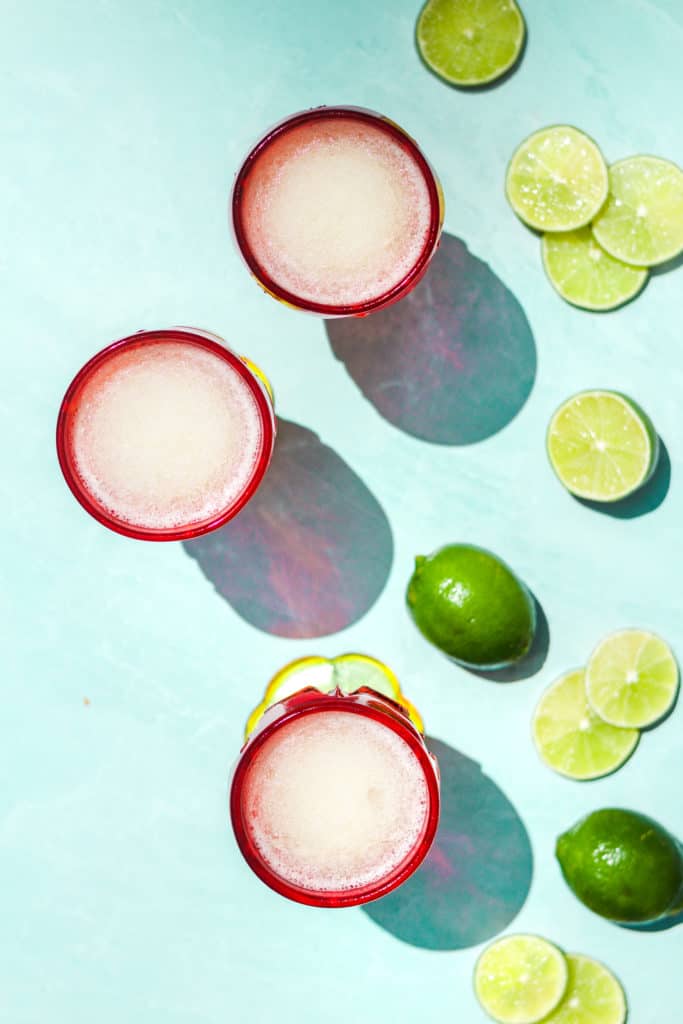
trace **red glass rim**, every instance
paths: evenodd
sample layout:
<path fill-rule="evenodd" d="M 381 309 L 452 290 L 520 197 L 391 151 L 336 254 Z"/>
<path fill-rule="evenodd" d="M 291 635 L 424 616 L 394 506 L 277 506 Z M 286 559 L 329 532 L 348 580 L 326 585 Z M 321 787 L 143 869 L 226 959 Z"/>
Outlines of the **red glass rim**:
<path fill-rule="evenodd" d="M 438 827 L 440 804 L 438 771 L 421 735 L 397 705 L 388 701 L 386 710 L 381 706 L 385 699 L 381 694 L 373 694 L 372 704 L 353 701 L 353 695 L 338 696 L 312 693 L 310 697 L 302 701 L 299 694 L 297 704 L 253 734 L 243 748 L 231 781 L 229 802 L 232 827 L 239 848 L 246 862 L 259 879 L 276 892 L 293 901 L 311 906 L 331 908 L 362 905 L 388 894 L 409 878 L 422 863 L 432 845 Z M 323 714 L 328 711 L 338 711 L 365 716 L 392 730 L 406 742 L 419 761 L 427 785 L 429 805 L 423 834 L 403 862 L 381 879 L 353 889 L 335 890 L 312 890 L 289 882 L 274 872 L 256 849 L 244 824 L 242 810 L 242 788 L 255 755 L 281 727 L 300 717 L 316 714 Z"/>
<path fill-rule="evenodd" d="M 135 539 L 153 541 L 176 541 L 194 538 L 219 528 L 231 519 L 246 505 L 257 489 L 268 467 L 273 452 L 276 429 L 274 409 L 265 388 L 240 357 L 219 341 L 216 336 L 196 329 L 182 328 L 143 330 L 118 340 L 99 351 L 85 363 L 72 380 L 63 398 L 57 419 L 56 442 L 59 464 L 66 483 L 79 504 L 96 520 L 114 532 Z M 226 362 L 238 373 L 249 388 L 257 406 L 262 426 L 261 448 L 250 479 L 241 493 L 228 507 L 209 519 L 181 526 L 156 529 L 133 525 L 116 517 L 97 501 L 85 485 L 74 465 L 72 440 L 70 436 L 72 419 L 78 407 L 82 389 L 96 371 L 114 355 L 121 351 L 166 342 L 182 343 L 201 348 L 218 356 Z"/>
<path fill-rule="evenodd" d="M 265 290 L 281 301 L 300 310 L 329 317 L 362 316 L 378 310 L 396 301 L 412 289 L 424 274 L 439 241 L 443 219 L 442 193 L 435 173 L 415 141 L 397 125 L 379 113 L 363 108 L 348 106 L 321 106 L 289 116 L 266 132 L 251 150 L 236 175 L 230 202 L 232 225 L 238 248 L 252 274 Z M 408 151 L 420 170 L 428 189 L 430 208 L 430 220 L 426 239 L 420 256 L 404 277 L 387 292 L 361 303 L 341 305 L 318 303 L 298 296 L 276 283 L 260 264 L 248 242 L 242 216 L 242 194 L 244 184 L 260 154 L 277 138 L 294 128 L 312 121 L 330 118 L 356 120 L 373 125 L 388 135 L 403 149 Z"/>

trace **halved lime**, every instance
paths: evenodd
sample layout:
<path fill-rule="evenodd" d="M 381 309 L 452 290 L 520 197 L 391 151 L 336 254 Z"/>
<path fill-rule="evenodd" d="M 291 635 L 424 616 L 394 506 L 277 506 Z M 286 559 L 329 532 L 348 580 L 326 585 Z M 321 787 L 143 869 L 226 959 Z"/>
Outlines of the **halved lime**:
<path fill-rule="evenodd" d="M 460 86 L 473 86 L 488 83 L 503 75 L 515 62 L 523 46 L 525 31 L 524 20 L 515 0 L 428 0 L 419 16 L 416 29 L 416 40 L 419 52 L 430 69 L 450 83 Z"/>
<path fill-rule="evenodd" d="M 614 771 L 626 761 L 636 747 L 640 735 L 637 729 L 618 728 L 604 722 L 590 707 L 586 695 L 584 670 L 580 669 L 561 676 L 543 694 L 536 708 L 532 723 L 533 738 L 540 757 L 553 770 L 569 778 L 580 780 L 595 779 Z"/>
<path fill-rule="evenodd" d="M 609 198 L 593 224 L 593 232 L 600 245 L 616 258 L 628 263 L 640 266 L 652 266 L 668 261 L 683 251 L 683 171 L 670 161 L 650 156 L 634 156 L 611 165 L 609 169 Z"/>
<path fill-rule="evenodd" d="M 563 298 L 574 305 L 590 310 L 611 310 L 632 299 L 643 287 L 648 277 L 648 271 L 622 262 L 609 255 L 596 241 L 589 226 L 574 231 L 546 233 L 542 240 L 542 258 L 547 275 L 552 285 Z"/>
<path fill-rule="evenodd" d="M 506 182 L 506 195 L 515 213 L 530 227 L 544 231 L 570 231 L 588 224 L 601 208 L 608 194 L 608 176 L 605 161 L 596 143 L 584 133 L 573 127 L 564 124 L 541 129 L 524 140 L 515 152 L 507 169 Z"/>
<path fill-rule="evenodd" d="M 606 722 L 619 727 L 642 728 L 654 723 L 667 713 L 675 701 L 679 677 L 678 666 L 670 648 L 660 637 L 652 633 L 635 629 L 629 629 L 613 633 L 605 638 L 592 654 L 586 669 L 586 689 L 588 701 L 596 713 Z"/>
<path fill-rule="evenodd" d="M 268 685 L 262 700 L 253 710 L 248 718 L 245 730 L 245 738 L 249 737 L 263 715 L 271 706 L 302 690 L 309 688 L 317 689 L 322 693 L 331 693 L 336 690 L 349 694 L 363 687 L 368 687 L 388 697 L 401 706 L 420 732 L 424 732 L 424 724 L 418 711 L 402 692 L 399 681 L 391 669 L 379 660 L 363 654 L 349 653 L 331 659 L 320 656 L 303 657 L 289 663 L 277 672 Z"/>
<path fill-rule="evenodd" d="M 566 989 L 568 978 L 568 967 L 563 953 L 555 946 L 541 937 L 532 935 L 512 935 L 496 941 L 484 950 L 475 966 L 474 981 L 475 993 L 484 1010 L 500 1024 L 533 1024 L 545 1018 L 559 1003 Z"/>
<path fill-rule="evenodd" d="M 547 452 L 554 471 L 565 487 L 576 496 L 599 502 L 615 501 L 626 497 L 646 482 L 654 471 L 659 451 L 659 441 L 651 421 L 634 401 L 619 393 L 605 390 L 589 390 L 574 395 L 561 405 L 551 419 L 546 440 Z"/>
<path fill-rule="evenodd" d="M 623 1024 L 626 1018 L 627 1008 L 623 989 L 613 974 L 602 964 L 588 957 L 575 954 L 566 954 L 569 976 L 565 993 L 558 1007 L 544 1020 L 543 1024 Z"/>

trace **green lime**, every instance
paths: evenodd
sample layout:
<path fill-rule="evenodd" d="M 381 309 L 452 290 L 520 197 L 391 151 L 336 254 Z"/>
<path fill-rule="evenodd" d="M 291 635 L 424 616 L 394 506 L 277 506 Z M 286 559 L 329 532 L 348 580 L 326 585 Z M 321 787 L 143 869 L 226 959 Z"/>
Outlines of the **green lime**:
<path fill-rule="evenodd" d="M 655 821 L 641 814 L 627 810 L 610 808 L 596 811 L 588 815 L 559 837 L 556 844 L 556 855 L 567 883 L 577 898 L 593 911 L 605 918 L 622 923 L 636 923 L 652 921 L 678 910 L 683 892 L 683 860 L 677 841 Z"/>
<path fill-rule="evenodd" d="M 527 589 L 504 562 L 488 551 L 467 544 L 451 544 L 427 556 L 418 556 L 415 560 L 415 569 L 407 589 L 407 603 L 417 626 L 428 640 L 459 662 L 469 667 L 492 669 L 500 668 L 518 661 L 528 652 L 533 640 L 536 618 L 534 601 Z"/>
<path fill-rule="evenodd" d="M 613 974 L 602 964 L 588 957 L 574 954 L 566 954 L 569 976 L 566 991 L 557 1008 L 544 1020 L 542 1024 L 623 1024 L 626 1018 L 627 1008 L 623 989 Z"/>
<path fill-rule="evenodd" d="M 567 777 L 579 780 L 595 779 L 616 770 L 630 757 L 638 742 L 639 732 L 635 729 L 617 728 L 606 723 L 594 713 L 587 701 L 583 669 L 565 674 L 555 681 L 543 694 L 535 710 L 532 725 L 533 738 L 540 757 L 550 768 Z"/>
<path fill-rule="evenodd" d="M 545 939 L 532 935 L 512 935 L 496 941 L 484 950 L 475 966 L 474 979 L 475 993 L 484 1010 L 500 1024 L 533 1024 L 545 1018 L 559 1003 L 566 989 L 568 978 L 568 967 L 563 953 Z"/>
<path fill-rule="evenodd" d="M 604 639 L 592 654 L 586 670 L 586 690 L 588 699 L 593 709 L 604 721 L 620 727 L 643 728 L 659 720 L 671 709 L 676 697 L 679 676 L 677 663 L 668 645 L 659 637 L 652 633 L 633 629 L 613 633 Z"/>
<path fill-rule="evenodd" d="M 460 86 L 473 86 L 485 84 L 502 76 L 517 60 L 523 45 L 525 34 L 524 20 L 515 0 L 428 0 L 419 16 L 416 29 L 416 42 L 421 56 L 430 69 L 450 83 Z"/>
<path fill-rule="evenodd" d="M 558 233 L 546 233 L 542 240 L 542 258 L 547 275 L 554 288 L 565 300 L 581 308 L 597 311 L 604 311 L 616 308 L 633 298 L 643 288 L 648 276 L 648 270 L 623 263 L 611 256 L 596 242 L 590 227 L 584 227 L 574 231 Z"/>
<path fill-rule="evenodd" d="M 530 227 L 543 231 L 567 231 L 576 229 L 590 223 L 602 206 L 608 194 L 608 180 L 607 167 L 600 151 L 595 142 L 582 132 L 571 126 L 557 125 L 540 130 L 524 140 L 515 152 L 508 167 L 506 178 L 506 195 L 515 213 Z"/>
<path fill-rule="evenodd" d="M 611 165 L 609 169 L 609 198 L 593 224 L 593 231 L 600 245 L 617 259 L 639 266 L 652 266 L 668 261 L 683 251 L 683 171 L 676 165 L 666 160 L 650 156 L 634 156 Z"/>
<path fill-rule="evenodd" d="M 634 492 L 650 478 L 657 462 L 659 447 L 656 431 L 648 417 L 633 400 L 619 393 L 605 390 L 589 390 L 574 395 L 561 405 L 551 419 L 546 441 L 548 455 L 553 469 L 564 486 L 576 496 L 600 502 L 616 501 Z"/>

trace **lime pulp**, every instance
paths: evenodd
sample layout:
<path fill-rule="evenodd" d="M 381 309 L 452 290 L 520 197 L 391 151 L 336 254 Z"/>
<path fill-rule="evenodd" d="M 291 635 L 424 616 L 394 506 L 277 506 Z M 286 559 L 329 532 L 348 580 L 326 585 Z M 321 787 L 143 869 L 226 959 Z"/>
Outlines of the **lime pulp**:
<path fill-rule="evenodd" d="M 542 1024 L 623 1024 L 626 1018 L 627 1008 L 623 989 L 613 974 L 602 964 L 588 957 L 574 954 L 566 954 L 569 977 L 565 994 L 556 1009 L 544 1020 Z"/>
<path fill-rule="evenodd" d="M 484 950 L 475 967 L 474 980 L 475 993 L 484 1010 L 500 1024 L 533 1024 L 544 1019 L 559 1003 L 567 987 L 568 969 L 564 955 L 558 948 L 543 938 L 532 935 L 512 935 L 496 941 Z"/>
<path fill-rule="evenodd" d="M 566 125 L 554 125 L 536 132 L 523 141 L 513 155 L 507 170 L 505 187 L 508 200 L 516 214 L 530 227 L 543 231 L 569 231 L 588 225 L 601 208 L 608 194 L 608 173 L 604 159 L 596 143 L 588 136 L 574 127 Z"/>
<path fill-rule="evenodd" d="M 646 482 L 654 471 L 659 451 L 658 439 L 651 421 L 633 400 L 619 393 L 605 390 L 591 390 L 574 395 L 561 405 L 551 419 L 546 441 L 548 455 L 553 469 L 564 486 L 576 496 L 600 502 L 620 500 L 632 493 Z"/>
<path fill-rule="evenodd" d="M 670 161 L 650 156 L 634 156 L 611 165 L 609 169 L 609 198 L 593 224 L 593 231 L 599 244 L 617 259 L 640 267 L 660 264 L 676 257 L 683 249 L 683 171 Z"/>
<path fill-rule="evenodd" d="M 594 311 L 604 311 L 613 309 L 627 302 L 640 292 L 648 277 L 647 269 L 632 266 L 614 258 L 596 242 L 590 227 L 584 227 L 574 231 L 546 233 L 542 240 L 542 255 L 545 271 L 555 290 L 567 301 L 581 308 Z"/>
<path fill-rule="evenodd" d="M 586 697 L 584 671 L 578 670 L 563 675 L 548 688 L 540 699 L 534 714 L 532 728 L 535 745 L 542 760 L 555 771 L 569 778 L 583 780 L 599 778 L 617 769 L 629 758 L 638 743 L 639 733 L 636 729 L 617 728 L 602 721 L 591 708 Z"/>
<path fill-rule="evenodd" d="M 586 671 L 586 688 L 588 701 L 596 713 L 605 721 L 620 728 L 643 728 L 653 724 L 664 716 L 671 708 L 676 698 L 679 676 L 677 663 L 668 645 L 657 635 L 644 631 L 631 629 L 612 633 L 601 642 L 591 656 Z"/>
<path fill-rule="evenodd" d="M 460 86 L 475 86 L 488 83 L 500 77 L 513 66 L 521 51 L 525 35 L 524 20 L 515 0 L 429 0 L 421 11 L 416 28 L 416 40 L 419 52 L 430 69 L 450 83 Z"/>

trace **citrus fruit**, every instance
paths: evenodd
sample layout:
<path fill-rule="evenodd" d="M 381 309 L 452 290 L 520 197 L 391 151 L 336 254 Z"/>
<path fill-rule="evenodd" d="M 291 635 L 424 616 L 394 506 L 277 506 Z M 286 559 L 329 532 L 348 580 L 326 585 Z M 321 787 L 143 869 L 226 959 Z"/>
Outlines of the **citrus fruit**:
<path fill-rule="evenodd" d="M 564 486 L 576 496 L 600 502 L 616 501 L 629 495 L 645 483 L 654 471 L 659 451 L 657 434 L 649 418 L 633 400 L 617 392 L 605 390 L 588 390 L 577 394 L 566 400 L 552 416 L 546 441 L 548 455 L 553 469 Z"/>
<path fill-rule="evenodd" d="M 650 156 L 634 156 L 611 165 L 609 169 L 609 198 L 593 224 L 593 232 L 600 245 L 617 259 L 639 266 L 653 266 L 672 259 L 683 250 L 683 171 L 670 161 Z"/>
<path fill-rule="evenodd" d="M 626 1018 L 627 1008 L 623 989 L 613 974 L 602 964 L 588 957 L 575 954 L 566 954 L 569 978 L 565 993 L 556 1009 L 544 1020 L 542 1024 L 623 1024 Z"/>
<path fill-rule="evenodd" d="M 245 729 L 245 738 L 249 737 L 265 712 L 273 705 L 302 690 L 309 688 L 317 689 L 322 693 L 330 693 L 337 689 L 344 693 L 352 693 L 363 687 L 368 687 L 388 697 L 401 706 L 420 732 L 424 732 L 424 724 L 418 711 L 402 692 L 398 679 L 389 667 L 379 660 L 363 654 L 349 653 L 330 659 L 320 656 L 310 656 L 297 659 L 280 669 L 267 686 L 263 699 L 250 714 Z"/>
<path fill-rule="evenodd" d="M 609 255 L 596 241 L 589 226 L 574 231 L 545 233 L 542 240 L 542 257 L 546 273 L 552 285 L 565 300 L 586 310 L 604 311 L 613 309 L 632 299 L 643 287 L 648 277 L 648 271 L 622 262 Z"/>
<path fill-rule="evenodd" d="M 608 180 L 607 167 L 599 149 L 593 140 L 576 128 L 566 125 L 556 125 L 539 130 L 523 141 L 513 155 L 507 170 L 506 181 L 506 195 L 515 213 L 530 227 L 544 231 L 567 231 L 577 229 L 591 222 L 604 203 L 608 193 Z"/>
<path fill-rule="evenodd" d="M 459 662 L 469 667 L 495 669 L 517 662 L 528 652 L 533 640 L 536 618 L 534 601 L 525 586 L 502 560 L 486 550 L 468 544 L 450 544 L 427 556 L 418 556 L 415 560 L 415 569 L 408 585 L 406 600 L 414 621 L 426 639 Z"/>
<path fill-rule="evenodd" d="M 625 923 L 636 923 L 653 921 L 679 908 L 683 889 L 683 860 L 677 841 L 655 821 L 641 814 L 628 810 L 608 808 L 592 812 L 559 837 L 556 844 L 556 855 L 566 882 L 578 899 L 594 912 L 610 920 Z"/>
<path fill-rule="evenodd" d="M 431 70 L 450 83 L 460 86 L 474 86 L 488 83 L 502 76 L 516 61 L 521 51 L 525 35 L 524 20 L 515 0 L 428 0 L 419 16 L 416 29 L 416 41 L 420 55 Z"/>
<path fill-rule="evenodd" d="M 637 745 L 639 733 L 636 729 L 617 728 L 604 722 L 591 708 L 586 697 L 584 673 L 582 669 L 567 673 L 555 681 L 543 694 L 535 710 L 532 726 L 533 738 L 540 757 L 553 770 L 567 777 L 578 780 L 594 779 L 614 771 L 626 761 Z"/>
<path fill-rule="evenodd" d="M 500 1024 L 533 1024 L 545 1018 L 559 1003 L 565 991 L 568 979 L 568 967 L 563 953 L 545 939 L 532 935 L 512 935 L 496 941 L 484 950 L 475 967 L 474 980 L 475 993 L 484 1010 Z"/>
<path fill-rule="evenodd" d="M 604 721 L 620 727 L 643 728 L 652 724 L 664 716 L 674 704 L 678 687 L 678 666 L 668 645 L 659 637 L 652 633 L 634 629 L 612 633 L 601 642 L 591 656 L 586 671 L 586 689 L 588 701 L 594 710 Z"/>

